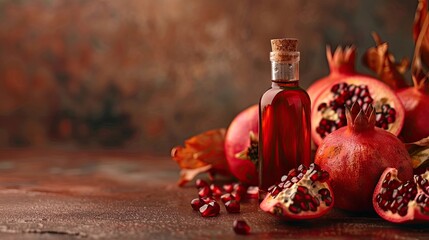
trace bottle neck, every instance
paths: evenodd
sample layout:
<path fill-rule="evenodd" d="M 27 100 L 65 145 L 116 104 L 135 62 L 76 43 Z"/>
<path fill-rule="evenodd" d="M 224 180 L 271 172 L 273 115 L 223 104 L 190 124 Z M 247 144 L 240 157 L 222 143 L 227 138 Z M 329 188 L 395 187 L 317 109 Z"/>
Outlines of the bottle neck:
<path fill-rule="evenodd" d="M 294 63 L 283 62 L 271 61 L 271 80 L 274 82 L 297 82 L 299 79 L 299 61 Z"/>

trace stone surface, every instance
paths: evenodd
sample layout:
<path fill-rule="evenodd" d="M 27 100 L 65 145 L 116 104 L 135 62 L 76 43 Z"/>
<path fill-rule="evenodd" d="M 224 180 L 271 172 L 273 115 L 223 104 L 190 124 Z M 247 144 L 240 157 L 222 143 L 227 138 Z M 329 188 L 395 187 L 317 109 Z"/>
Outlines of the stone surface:
<path fill-rule="evenodd" d="M 221 203 L 221 215 L 213 218 L 203 218 L 191 208 L 190 202 L 198 193 L 192 185 L 181 188 L 177 187 L 178 169 L 174 162 L 165 157 L 153 157 L 133 153 L 103 152 L 61 152 L 28 150 L 22 151 L 8 150 L 0 152 L 0 239 L 7 239 L 162 239 L 242 239 L 232 231 L 233 220 L 240 218 L 245 219 L 252 229 L 248 239 L 349 239 L 357 238 L 372 239 L 428 239 L 429 233 L 427 226 L 400 226 L 388 223 L 375 216 L 353 215 L 338 211 L 333 211 L 323 218 L 307 222 L 282 222 L 260 211 L 257 203 L 252 201 L 241 204 L 241 214 L 228 214 Z"/>

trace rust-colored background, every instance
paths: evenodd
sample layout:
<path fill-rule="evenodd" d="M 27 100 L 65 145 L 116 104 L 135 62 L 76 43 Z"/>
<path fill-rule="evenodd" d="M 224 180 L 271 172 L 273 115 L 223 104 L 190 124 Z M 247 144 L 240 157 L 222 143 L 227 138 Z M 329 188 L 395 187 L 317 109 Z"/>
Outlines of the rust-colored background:
<path fill-rule="evenodd" d="M 0 147 L 81 148 L 126 148 L 151 153 L 167 153 L 172 146 L 182 143 L 186 138 L 208 129 L 226 127 L 239 111 L 258 101 L 259 97 L 270 84 L 269 39 L 287 36 L 300 38 L 302 86 L 307 87 L 310 83 L 328 72 L 325 56 L 325 44 L 334 46 L 355 43 L 358 48 L 360 58 L 365 49 L 373 45 L 370 33 L 375 30 L 390 43 L 391 50 L 397 57 L 412 56 L 413 46 L 411 30 L 417 0 L 353 0 L 349 1 L 335 0 L 316 1 L 306 0 L 270 1 L 188 0 L 90 0 L 0 0 Z"/>

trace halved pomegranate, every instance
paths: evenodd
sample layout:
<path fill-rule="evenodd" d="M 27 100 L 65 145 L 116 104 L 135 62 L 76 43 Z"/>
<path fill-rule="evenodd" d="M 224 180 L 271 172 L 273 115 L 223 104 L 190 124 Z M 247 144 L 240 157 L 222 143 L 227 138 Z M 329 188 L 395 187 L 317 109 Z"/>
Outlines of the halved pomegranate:
<path fill-rule="evenodd" d="M 326 88 L 315 100 L 311 115 L 312 119 L 312 138 L 316 145 L 320 145 L 322 139 L 332 132 L 346 125 L 346 107 L 351 107 L 354 102 L 357 102 L 365 111 L 369 105 L 373 105 L 376 112 L 376 126 L 384 129 L 392 133 L 396 136 L 401 132 L 404 120 L 404 109 L 401 102 L 395 93 L 385 84 L 371 77 L 360 76 L 358 77 L 348 77 L 342 78 L 340 82 L 333 83 L 330 87 Z"/>
<path fill-rule="evenodd" d="M 241 182 L 251 185 L 258 185 L 258 179 L 257 170 L 255 164 L 258 159 L 258 137 L 259 110 L 258 105 L 253 105 L 240 113 L 235 117 L 228 128 L 225 139 L 225 153 L 231 173 Z"/>
<path fill-rule="evenodd" d="M 429 221 L 429 170 L 420 175 L 414 175 L 414 180 L 401 181 L 398 177 L 398 171 L 394 168 L 387 168 L 382 174 L 373 194 L 373 205 L 376 212 L 385 220 L 396 223 L 415 222 L 425 222 Z"/>
<path fill-rule="evenodd" d="M 294 219 L 298 220 L 303 219 L 311 219 L 319 217 L 327 213 L 334 206 L 334 196 L 328 182 L 329 178 L 329 174 L 325 171 L 321 170 L 319 166 L 313 163 L 308 168 L 302 165 L 295 169 L 290 170 L 288 174 L 282 177 L 280 183 L 269 188 L 269 192 L 265 198 L 260 204 L 260 208 L 265 211 L 283 219 Z"/>

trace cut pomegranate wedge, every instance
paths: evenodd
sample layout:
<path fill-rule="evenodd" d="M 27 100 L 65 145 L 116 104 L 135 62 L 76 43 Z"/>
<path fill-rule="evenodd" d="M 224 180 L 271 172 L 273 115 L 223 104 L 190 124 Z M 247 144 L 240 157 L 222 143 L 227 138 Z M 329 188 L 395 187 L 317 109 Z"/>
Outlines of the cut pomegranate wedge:
<path fill-rule="evenodd" d="M 280 218 L 288 220 L 300 220 L 317 218 L 327 213 L 334 206 L 334 197 L 331 188 L 328 183 L 329 175 L 326 171 L 321 170 L 319 166 L 313 163 L 308 168 L 302 165 L 296 169 L 290 170 L 287 176 L 283 176 L 280 183 L 269 188 L 269 192 L 264 200 L 260 204 L 261 209 Z"/>
<path fill-rule="evenodd" d="M 429 222 L 429 170 L 420 175 L 415 175 L 413 180 L 402 181 L 397 177 L 398 173 L 397 169 L 393 168 L 387 168 L 383 173 L 375 189 L 373 197 L 373 205 L 376 212 L 385 220 L 396 223 L 417 222 Z"/>

